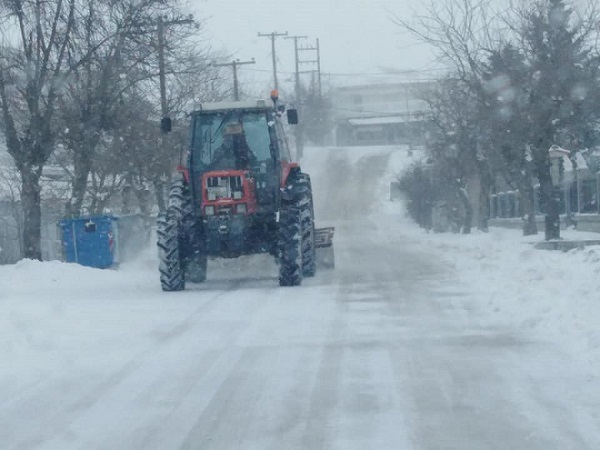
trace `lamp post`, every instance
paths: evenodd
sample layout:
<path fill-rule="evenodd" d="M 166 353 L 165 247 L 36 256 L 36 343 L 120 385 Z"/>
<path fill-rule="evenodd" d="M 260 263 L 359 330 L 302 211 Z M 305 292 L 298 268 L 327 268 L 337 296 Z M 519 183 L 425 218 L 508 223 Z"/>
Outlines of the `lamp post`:
<path fill-rule="evenodd" d="M 570 151 L 555 144 L 548 149 L 551 166 L 550 173 L 553 187 L 552 192 L 552 201 L 556 202 L 557 214 L 560 215 L 560 191 L 564 184 L 564 157 L 570 155 Z M 565 212 L 568 222 L 569 220 L 569 211 L 567 210 L 566 193 L 565 196 Z M 559 231 L 560 229 L 560 223 L 557 224 Z M 546 223 L 546 227 L 548 227 L 549 223 Z M 546 217 L 548 220 L 548 211 Z"/>

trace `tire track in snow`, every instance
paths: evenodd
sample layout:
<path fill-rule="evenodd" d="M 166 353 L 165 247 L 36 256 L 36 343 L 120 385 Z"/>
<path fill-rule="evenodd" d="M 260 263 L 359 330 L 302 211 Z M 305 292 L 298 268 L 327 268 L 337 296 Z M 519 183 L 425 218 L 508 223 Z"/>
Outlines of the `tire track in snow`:
<path fill-rule="evenodd" d="M 325 344 L 321 352 L 321 358 L 314 385 L 310 397 L 306 424 L 302 444 L 297 448 L 315 449 L 331 449 L 331 442 L 337 435 L 336 429 L 338 418 L 336 414 L 340 387 L 339 382 L 341 375 L 341 365 L 344 348 L 337 345 Z M 329 341 L 338 341 L 342 334 L 343 324 L 339 317 L 332 323 Z"/>
<path fill-rule="evenodd" d="M 84 414 L 102 403 L 106 397 L 128 379 L 134 376 L 148 361 L 152 361 L 159 352 L 190 332 L 196 323 L 211 310 L 218 306 L 221 299 L 240 287 L 241 281 L 232 281 L 225 292 L 218 292 L 202 303 L 183 319 L 165 331 L 151 330 L 154 340 L 143 350 L 132 356 L 123 364 L 107 376 L 103 377 L 92 386 L 78 381 L 63 378 L 59 379 L 51 379 L 37 386 L 36 390 L 28 392 L 25 398 L 16 396 L 8 403 L 4 403 L 0 416 L 0 423 L 10 423 L 10 421 L 1 419 L 3 415 L 10 417 L 24 415 L 30 411 L 36 411 L 36 422 L 22 421 L 19 427 L 3 430 L 0 425 L 0 434 L 9 442 L 14 440 L 16 446 L 32 447 L 41 445 L 47 440 L 61 435 L 68 436 L 70 426 Z M 192 291 L 185 295 L 195 295 Z M 170 294 L 164 294 L 167 300 Z"/>

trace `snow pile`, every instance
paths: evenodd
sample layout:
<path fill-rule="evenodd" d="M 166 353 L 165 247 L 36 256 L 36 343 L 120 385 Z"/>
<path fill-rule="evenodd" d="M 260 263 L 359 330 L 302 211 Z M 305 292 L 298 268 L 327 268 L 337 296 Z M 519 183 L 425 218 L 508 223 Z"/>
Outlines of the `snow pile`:
<path fill-rule="evenodd" d="M 470 236 L 456 235 L 437 235 L 412 232 L 425 249 L 435 248 L 453 270 L 460 282 L 473 288 L 475 300 L 497 316 L 499 320 L 515 324 L 524 329 L 559 335 L 565 339 L 583 343 L 591 348 L 600 346 L 600 332 L 596 330 L 600 319 L 600 306 L 597 300 L 597 294 L 600 290 L 600 247 L 589 247 L 583 250 L 574 250 L 566 253 L 533 249 L 532 243 L 523 240 L 516 230 L 493 229 L 487 234 L 477 232 Z"/>
<path fill-rule="evenodd" d="M 106 297 L 106 292 L 126 287 L 130 290 L 135 287 L 148 286 L 148 279 L 138 270 L 143 263 L 139 259 L 126 266 L 126 270 L 102 270 L 56 261 L 48 261 L 42 262 L 30 260 L 23 260 L 14 265 L 0 266 L 0 297 L 15 299 L 21 296 L 32 296 L 39 297 L 71 299 L 98 297 L 102 298 Z M 156 257 L 152 266 L 156 268 Z M 155 287 L 158 287 L 158 280 L 156 280 Z"/>
<path fill-rule="evenodd" d="M 474 230 L 472 235 L 442 234 L 429 233 L 419 228 L 407 217 L 404 204 L 382 201 L 379 208 L 386 213 L 378 219 L 381 237 L 394 241 L 408 237 L 425 252 L 434 252 L 450 269 L 453 277 L 472 293 L 470 301 L 478 304 L 476 310 L 490 312 L 480 319 L 484 321 L 496 321 L 505 325 L 518 327 L 524 331 L 535 333 L 542 339 L 559 340 L 572 347 L 574 353 L 600 364 L 600 332 L 597 325 L 600 321 L 600 303 L 597 296 L 600 291 L 600 246 L 592 246 L 567 252 L 538 250 L 532 244 L 543 240 L 543 231 L 533 237 L 523 237 L 520 230 L 492 228 L 488 234 Z M 382 179 L 380 198 L 384 198 L 390 183 L 412 160 L 424 157 L 418 153 L 409 160 L 401 150 L 391 152 L 387 174 Z M 567 230 L 561 232 L 564 239 L 599 239 L 599 234 Z"/>

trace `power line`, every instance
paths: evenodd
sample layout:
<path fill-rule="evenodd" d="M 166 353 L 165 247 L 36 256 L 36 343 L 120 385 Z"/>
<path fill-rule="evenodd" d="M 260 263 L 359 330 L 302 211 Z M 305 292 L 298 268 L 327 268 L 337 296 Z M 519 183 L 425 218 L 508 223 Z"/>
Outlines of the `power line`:
<path fill-rule="evenodd" d="M 399 75 L 405 75 L 413 73 L 422 73 L 433 72 L 446 71 L 446 69 L 440 69 L 416 70 L 409 70 L 394 72 L 379 72 L 351 73 L 329 72 L 323 72 L 323 75 L 334 77 L 353 77 L 376 76 L 387 76 L 389 77 Z M 268 69 L 246 69 L 251 71 L 258 72 L 271 73 L 272 71 Z M 296 73 L 293 71 L 278 71 L 279 74 L 293 75 Z"/>
<path fill-rule="evenodd" d="M 447 72 L 447 69 L 443 68 L 438 68 L 436 69 L 410 69 L 391 72 L 371 72 L 357 73 L 349 72 L 345 73 L 341 72 L 330 72 L 325 74 L 331 76 L 343 77 L 364 76 L 385 76 L 404 75 L 416 73 L 440 72 L 442 71 Z"/>

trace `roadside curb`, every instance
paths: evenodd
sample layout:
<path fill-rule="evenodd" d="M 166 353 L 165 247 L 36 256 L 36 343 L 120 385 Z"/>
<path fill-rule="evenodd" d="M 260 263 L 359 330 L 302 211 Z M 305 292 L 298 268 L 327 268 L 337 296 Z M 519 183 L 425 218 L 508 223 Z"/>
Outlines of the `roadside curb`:
<path fill-rule="evenodd" d="M 545 241 L 534 243 L 534 248 L 542 250 L 559 250 L 565 252 L 575 249 L 583 249 L 588 246 L 600 245 L 600 240 L 557 240 Z"/>

